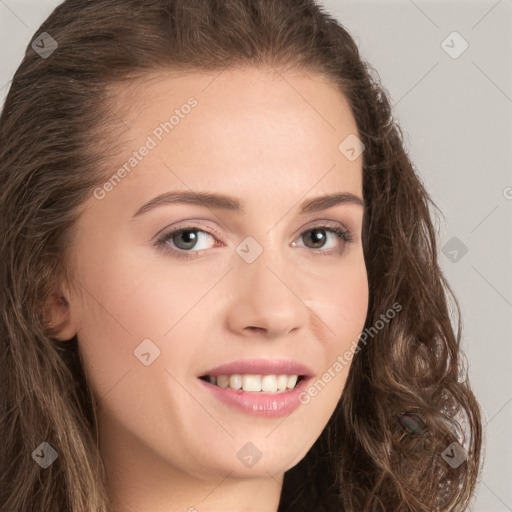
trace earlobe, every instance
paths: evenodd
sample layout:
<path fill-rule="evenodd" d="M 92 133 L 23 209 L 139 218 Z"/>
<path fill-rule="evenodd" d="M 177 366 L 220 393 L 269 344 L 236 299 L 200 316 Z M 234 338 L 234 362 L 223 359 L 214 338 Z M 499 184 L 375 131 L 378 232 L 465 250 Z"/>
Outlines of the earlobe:
<path fill-rule="evenodd" d="M 53 292 L 48 299 L 46 321 L 47 335 L 60 341 L 66 341 L 72 339 L 76 334 L 76 330 L 70 314 L 70 306 L 68 301 L 62 292 Z"/>

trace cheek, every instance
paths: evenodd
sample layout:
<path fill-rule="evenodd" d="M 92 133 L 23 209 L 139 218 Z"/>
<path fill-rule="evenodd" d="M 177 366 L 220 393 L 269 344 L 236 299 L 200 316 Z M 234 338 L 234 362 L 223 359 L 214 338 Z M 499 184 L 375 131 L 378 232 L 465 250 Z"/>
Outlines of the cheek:
<path fill-rule="evenodd" d="M 345 267 L 338 272 L 333 272 L 329 284 L 317 290 L 316 295 L 311 295 L 312 299 L 307 304 L 315 314 L 312 319 L 316 336 L 322 342 L 324 350 L 323 370 L 310 385 L 306 390 L 301 398 L 302 403 L 316 411 L 310 416 L 318 419 L 318 428 L 325 424 L 334 411 L 343 391 L 360 334 L 364 327 L 368 308 L 368 285 L 366 269 L 363 263 L 358 263 L 349 267 Z"/>
<path fill-rule="evenodd" d="M 309 294 L 312 298 L 309 305 L 325 324 L 326 339 L 330 345 L 342 348 L 358 337 L 364 326 L 367 314 L 369 293 L 366 269 L 363 262 L 359 261 L 354 265 L 339 266 L 341 270 L 332 272 L 328 280 L 314 293 Z"/>
<path fill-rule="evenodd" d="M 89 379 L 98 396 L 105 396 L 129 372 L 133 374 L 144 369 L 153 371 L 162 364 L 163 357 L 156 358 L 149 368 L 143 365 L 134 352 L 144 340 L 151 339 L 162 355 L 173 334 L 173 328 L 200 297 L 193 294 L 194 287 L 186 287 L 178 291 L 176 282 L 170 280 L 163 283 L 156 273 L 136 264 L 133 260 L 118 257 L 99 261 L 92 258 L 80 268 L 80 279 L 83 291 L 82 296 L 74 299 L 78 306 L 80 318 L 78 332 L 80 350 Z M 177 345 L 176 350 L 180 351 L 181 345 Z M 184 355 L 177 353 L 178 358 Z"/>

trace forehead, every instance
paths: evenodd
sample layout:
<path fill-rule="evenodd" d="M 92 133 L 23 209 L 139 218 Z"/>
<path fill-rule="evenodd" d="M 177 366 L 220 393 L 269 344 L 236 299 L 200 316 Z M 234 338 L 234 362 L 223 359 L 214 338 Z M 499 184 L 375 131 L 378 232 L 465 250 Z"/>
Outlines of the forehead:
<path fill-rule="evenodd" d="M 361 191 L 361 158 L 351 161 L 339 149 L 340 144 L 350 136 L 358 136 L 358 129 L 349 104 L 345 97 L 328 78 L 298 70 L 283 72 L 265 68 L 242 68 L 213 72 L 164 72 L 149 74 L 144 79 L 116 87 L 110 95 L 110 108 L 123 122 L 125 130 L 116 141 L 122 148 L 111 169 L 127 161 L 134 149 L 142 147 L 150 138 L 154 144 L 149 154 L 137 164 L 137 172 L 130 172 L 129 180 L 134 187 L 148 181 L 144 177 L 168 174 L 174 169 L 174 179 L 180 176 L 195 188 L 217 189 L 243 182 L 246 186 L 260 184 L 263 180 L 268 187 L 288 188 L 291 192 L 303 194 L 319 180 L 328 188 L 341 184 L 354 193 Z"/>
<path fill-rule="evenodd" d="M 172 95 L 191 95 L 200 96 L 205 105 L 211 102 L 224 104 L 229 103 L 236 103 L 240 100 L 257 104 L 271 106 L 276 104 L 274 100 L 281 102 L 288 99 L 287 103 L 292 104 L 300 99 L 328 122 L 326 112 L 321 111 L 327 106 L 332 107 L 333 100 L 347 111 L 351 111 L 346 98 L 333 81 L 325 75 L 300 68 L 283 70 L 262 66 L 241 66 L 220 70 L 210 71 L 190 70 L 186 71 L 170 70 L 151 71 L 120 83 L 116 83 L 109 87 L 109 97 L 115 109 L 127 109 L 141 113 L 140 108 L 146 108 L 148 102 L 158 101 L 164 103 L 166 98 L 170 101 L 177 99 Z"/>
<path fill-rule="evenodd" d="M 345 96 L 331 80 L 320 74 L 299 70 L 280 71 L 263 67 L 245 67 L 211 72 L 154 72 L 136 80 L 115 85 L 109 89 L 109 109 L 121 117 L 127 129 L 149 131 L 157 120 L 167 119 L 191 98 L 196 98 L 199 107 L 191 118 L 195 130 L 203 126 L 210 129 L 211 116 L 215 115 L 220 128 L 223 120 L 235 122 L 251 121 L 255 127 L 257 122 L 266 122 L 268 131 L 283 125 L 291 133 L 296 135 L 299 127 L 296 121 L 302 121 L 303 131 L 314 130 L 322 134 L 329 131 L 334 133 L 348 131 L 357 135 L 358 129 L 349 104 Z"/>

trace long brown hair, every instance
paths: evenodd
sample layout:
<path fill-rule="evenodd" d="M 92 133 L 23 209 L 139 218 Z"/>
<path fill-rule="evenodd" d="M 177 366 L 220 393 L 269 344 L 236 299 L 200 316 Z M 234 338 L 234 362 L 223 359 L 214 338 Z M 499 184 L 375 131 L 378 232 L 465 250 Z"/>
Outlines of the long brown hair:
<path fill-rule="evenodd" d="M 481 420 L 479 406 L 469 386 L 460 347 L 461 327 L 459 306 L 437 263 L 436 236 L 428 206 L 435 207 L 404 148 L 402 132 L 392 116 L 388 95 L 373 68 L 361 58 L 357 46 L 343 26 L 312 0 L 67 0 L 57 7 L 34 35 L 46 32 L 59 44 L 52 54 L 42 56 L 30 45 L 12 81 L 0 119 L 0 347 L 2 355 L 1 432 L 1 509 L 10 512 L 106 512 L 111 510 L 105 488 L 105 473 L 98 447 L 97 404 L 85 377 L 76 339 L 60 343 L 46 320 L 48 299 L 54 285 L 71 276 L 67 252 L 81 207 L 97 186 L 105 181 L 108 157 L 116 141 L 111 127 L 120 125 L 109 107 L 109 90 L 158 70 L 213 71 L 239 66 L 270 66 L 278 70 L 303 69 L 328 77 L 349 100 L 365 150 L 363 154 L 364 252 L 370 286 L 369 309 L 365 325 L 373 339 L 359 341 L 341 400 L 325 428 L 306 456 L 285 474 L 279 511 L 347 510 L 352 512 L 465 510 L 473 493 L 480 464 Z M 43 471 L 30 455 L 44 440 L 58 452 L 58 459 Z M 454 468 L 442 454 L 454 442 L 466 451 L 466 461 Z M 398 302 L 401 312 L 375 332 L 381 315 Z M 456 329 L 452 324 L 451 310 L 458 312 Z"/>

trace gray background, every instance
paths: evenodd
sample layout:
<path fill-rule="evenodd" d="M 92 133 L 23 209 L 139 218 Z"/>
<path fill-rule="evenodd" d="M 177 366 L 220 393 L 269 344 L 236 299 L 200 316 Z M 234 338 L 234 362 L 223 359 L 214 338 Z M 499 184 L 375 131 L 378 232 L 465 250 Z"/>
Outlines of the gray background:
<path fill-rule="evenodd" d="M 369 1 L 322 0 L 323 4 L 344 24 L 356 41 L 364 58 L 376 69 L 391 97 L 395 116 L 404 131 L 408 150 L 431 196 L 444 215 L 437 220 L 441 265 L 461 304 L 463 327 L 463 347 L 468 358 L 470 380 L 484 412 L 484 464 L 475 500 L 470 510 L 477 512 L 512 512 L 512 445 L 510 431 L 512 420 L 512 155 L 512 0 L 445 1 L 421 0 Z M 0 105 L 4 101 L 12 76 L 36 30 L 60 0 L 0 0 Z M 455 59 L 445 51 L 457 52 L 464 47 L 462 37 L 470 46 Z M 445 39 L 455 31 L 461 35 Z"/>

